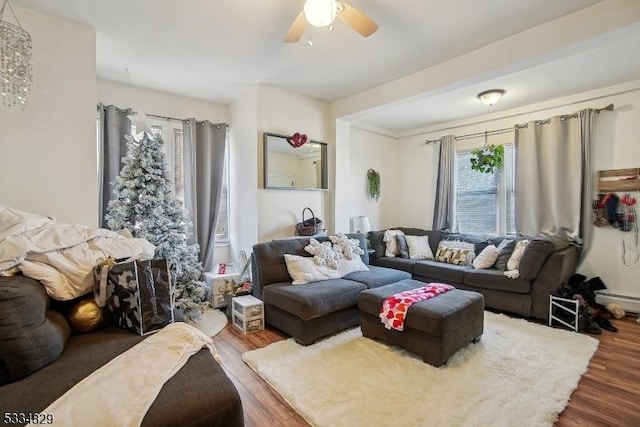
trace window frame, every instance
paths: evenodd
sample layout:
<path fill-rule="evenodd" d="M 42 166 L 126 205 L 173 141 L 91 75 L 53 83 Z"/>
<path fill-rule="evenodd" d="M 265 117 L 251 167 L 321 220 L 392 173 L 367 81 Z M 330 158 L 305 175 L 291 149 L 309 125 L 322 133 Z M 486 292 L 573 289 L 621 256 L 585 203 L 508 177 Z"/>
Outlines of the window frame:
<path fill-rule="evenodd" d="M 516 236 L 515 223 L 515 209 L 513 213 L 513 219 L 514 229 L 509 231 L 508 205 L 508 194 L 516 190 L 513 181 L 511 184 L 512 191 L 508 191 L 507 178 L 508 174 L 506 169 L 510 163 L 512 170 L 512 181 L 515 174 L 515 147 L 513 142 L 505 142 L 507 143 L 496 144 L 505 146 L 505 157 L 503 165 L 500 169 L 491 173 L 495 177 L 496 187 L 496 191 L 480 190 L 472 192 L 478 194 L 495 194 L 495 204 L 496 208 L 495 217 L 495 232 L 491 231 L 484 231 L 480 232 L 464 230 L 460 230 L 459 211 L 458 205 L 460 198 L 460 193 L 458 185 L 458 165 L 461 160 L 460 155 L 470 153 L 475 147 L 456 147 L 455 170 L 455 195 L 454 199 L 455 229 L 458 232 L 472 234 L 495 235 L 502 236 L 500 235 Z M 471 171 L 474 173 L 483 173 L 481 172 Z M 510 161 L 506 156 L 511 156 Z M 470 169 L 470 162 L 467 167 Z"/>

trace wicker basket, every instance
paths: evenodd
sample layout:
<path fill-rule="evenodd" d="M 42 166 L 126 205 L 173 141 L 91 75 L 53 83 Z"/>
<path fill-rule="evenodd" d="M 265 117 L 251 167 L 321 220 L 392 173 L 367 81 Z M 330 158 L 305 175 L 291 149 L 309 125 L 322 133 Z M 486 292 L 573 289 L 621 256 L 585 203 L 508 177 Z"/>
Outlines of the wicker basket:
<path fill-rule="evenodd" d="M 301 236 L 312 236 L 319 233 L 321 230 L 322 224 L 322 220 L 316 218 L 313 212 L 309 207 L 305 207 L 302 212 L 302 222 L 296 224 L 295 227 L 296 235 Z M 307 210 L 310 212 L 311 218 L 305 220 L 305 213 Z"/>

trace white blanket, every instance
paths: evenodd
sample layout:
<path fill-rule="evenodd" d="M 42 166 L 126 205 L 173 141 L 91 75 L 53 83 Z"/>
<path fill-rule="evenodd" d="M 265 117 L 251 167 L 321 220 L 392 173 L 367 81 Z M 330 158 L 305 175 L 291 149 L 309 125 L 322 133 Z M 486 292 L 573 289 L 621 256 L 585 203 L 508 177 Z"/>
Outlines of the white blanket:
<path fill-rule="evenodd" d="M 155 246 L 146 240 L 132 237 L 130 233 L 124 232 L 119 234 L 109 230 L 86 227 L 81 225 L 59 224 L 50 218 L 24 212 L 0 205 L 0 275 L 11 275 L 16 268 L 26 275 L 42 282 L 51 297 L 58 300 L 69 300 L 82 295 L 92 290 L 94 283 L 93 269 L 99 259 L 108 257 L 150 259 L 155 254 Z"/>
<path fill-rule="evenodd" d="M 207 347 L 212 355 L 219 363 L 220 359 L 211 339 L 196 328 L 181 322 L 169 325 L 117 357 L 81 381 L 40 413 L 53 415 L 55 425 L 68 427 L 81 426 L 139 426 L 148 410 L 166 381 L 182 368 L 189 358 L 203 347 Z"/>

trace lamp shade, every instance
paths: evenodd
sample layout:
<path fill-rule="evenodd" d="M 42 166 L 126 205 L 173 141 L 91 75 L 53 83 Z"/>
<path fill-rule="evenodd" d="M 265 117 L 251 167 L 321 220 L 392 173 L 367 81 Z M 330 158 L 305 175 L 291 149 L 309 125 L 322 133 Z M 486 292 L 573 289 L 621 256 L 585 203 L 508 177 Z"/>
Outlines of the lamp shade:
<path fill-rule="evenodd" d="M 337 5 L 335 0 L 306 0 L 303 8 L 306 19 L 310 25 L 318 27 L 324 27 L 330 24 L 335 20 L 337 9 Z"/>
<path fill-rule="evenodd" d="M 352 217 L 350 223 L 350 233 L 360 233 L 365 234 L 371 231 L 371 227 L 369 219 L 367 216 L 359 216 L 355 217 Z"/>

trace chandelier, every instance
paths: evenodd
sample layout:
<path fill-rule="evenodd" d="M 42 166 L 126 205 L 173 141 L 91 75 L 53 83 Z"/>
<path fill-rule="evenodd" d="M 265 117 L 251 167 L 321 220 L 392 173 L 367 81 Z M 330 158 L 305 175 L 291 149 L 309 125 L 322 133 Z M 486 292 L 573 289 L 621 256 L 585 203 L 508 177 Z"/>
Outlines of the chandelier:
<path fill-rule="evenodd" d="M 32 72 L 31 52 L 32 48 L 31 37 L 22 27 L 10 4 L 5 0 L 0 11 L 0 109 L 6 110 L 18 105 L 24 108 L 33 79 Z M 12 24 L 2 19 L 7 5 L 13 15 L 17 25 Z"/>

